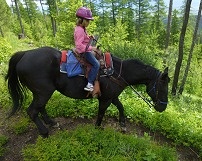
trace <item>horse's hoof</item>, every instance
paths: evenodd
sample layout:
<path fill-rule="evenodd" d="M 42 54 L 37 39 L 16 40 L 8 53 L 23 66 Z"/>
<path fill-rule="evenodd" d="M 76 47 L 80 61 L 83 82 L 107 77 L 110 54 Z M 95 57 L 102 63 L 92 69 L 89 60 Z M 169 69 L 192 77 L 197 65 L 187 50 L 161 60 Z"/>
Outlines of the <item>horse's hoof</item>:
<path fill-rule="evenodd" d="M 126 127 L 121 127 L 121 133 L 125 134 L 127 131 Z"/>
<path fill-rule="evenodd" d="M 50 127 L 56 128 L 60 128 L 60 127 L 59 123 L 57 123 L 54 125 Z"/>
<path fill-rule="evenodd" d="M 44 138 L 44 139 L 49 137 L 49 134 L 47 133 L 45 134 L 40 134 L 41 137 Z"/>

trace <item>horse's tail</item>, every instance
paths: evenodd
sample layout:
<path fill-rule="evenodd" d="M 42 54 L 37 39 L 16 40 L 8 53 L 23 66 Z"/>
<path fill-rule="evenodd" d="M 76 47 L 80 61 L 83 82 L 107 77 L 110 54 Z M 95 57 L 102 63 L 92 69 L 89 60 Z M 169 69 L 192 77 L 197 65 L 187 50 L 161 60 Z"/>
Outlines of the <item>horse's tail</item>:
<path fill-rule="evenodd" d="M 11 112 L 9 116 L 10 117 L 15 114 L 16 110 L 17 111 L 21 108 L 25 95 L 25 91 L 23 85 L 20 83 L 18 75 L 16 69 L 16 67 L 18 63 L 21 59 L 24 56 L 25 52 L 16 52 L 11 58 L 9 62 L 9 66 L 7 76 L 6 74 L 5 80 L 8 80 L 8 89 L 12 99 L 13 103 L 13 107 Z"/>

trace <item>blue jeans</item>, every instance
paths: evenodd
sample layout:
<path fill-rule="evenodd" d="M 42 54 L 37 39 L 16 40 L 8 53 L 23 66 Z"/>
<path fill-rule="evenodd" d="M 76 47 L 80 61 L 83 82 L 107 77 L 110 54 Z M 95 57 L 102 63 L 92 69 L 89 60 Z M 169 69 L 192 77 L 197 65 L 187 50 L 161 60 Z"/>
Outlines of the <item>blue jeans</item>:
<path fill-rule="evenodd" d="M 91 52 L 87 52 L 83 54 L 86 59 L 92 66 L 91 70 L 90 71 L 88 77 L 88 82 L 92 84 L 93 84 L 94 80 L 95 81 L 98 71 L 100 67 L 100 65 L 98 61 L 95 57 Z"/>

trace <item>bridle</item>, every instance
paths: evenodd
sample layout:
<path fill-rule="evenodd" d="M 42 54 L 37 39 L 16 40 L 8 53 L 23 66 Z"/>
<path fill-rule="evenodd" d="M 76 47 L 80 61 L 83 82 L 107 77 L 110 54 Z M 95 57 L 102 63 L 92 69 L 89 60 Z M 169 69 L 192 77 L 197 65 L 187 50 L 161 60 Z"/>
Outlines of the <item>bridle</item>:
<path fill-rule="evenodd" d="M 131 85 L 122 77 L 121 77 L 122 71 L 122 63 L 123 63 L 121 59 L 121 63 L 119 73 L 117 77 L 119 79 L 120 77 L 124 82 L 124 83 L 132 89 L 140 98 L 148 104 L 150 108 L 153 107 L 154 107 L 158 104 L 162 104 L 167 105 L 168 103 L 169 102 L 161 101 L 162 100 L 158 99 L 159 93 L 159 83 L 162 76 L 162 74 L 159 70 L 157 74 L 156 81 L 154 83 L 154 84 L 150 90 L 149 91 L 148 93 L 147 91 L 148 94 L 154 90 L 156 97 L 157 102 L 156 100 L 156 102 L 152 103 L 152 100 L 149 99 L 137 92 L 132 85 Z M 120 84 L 119 82 L 118 84 Z"/>
<path fill-rule="evenodd" d="M 169 102 L 161 101 L 162 100 L 158 99 L 159 93 L 159 83 L 161 79 L 162 75 L 162 73 L 160 72 L 158 72 L 156 81 L 154 83 L 153 87 L 147 92 L 148 94 L 154 90 L 156 96 L 156 100 L 158 101 L 154 102 L 154 106 L 158 104 L 162 104 L 167 105 L 168 103 Z"/>

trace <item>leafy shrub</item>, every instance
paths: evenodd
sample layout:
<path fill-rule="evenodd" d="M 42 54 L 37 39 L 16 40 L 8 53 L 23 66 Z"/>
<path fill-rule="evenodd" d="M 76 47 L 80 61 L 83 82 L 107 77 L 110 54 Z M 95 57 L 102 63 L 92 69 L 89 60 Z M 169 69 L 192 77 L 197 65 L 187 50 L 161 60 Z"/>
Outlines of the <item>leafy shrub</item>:
<path fill-rule="evenodd" d="M 3 38 L 0 37 L 0 65 L 2 62 L 6 62 L 8 59 L 9 54 L 7 53 L 10 53 L 11 47 L 12 46 L 8 43 L 10 42 L 8 42 Z"/>
<path fill-rule="evenodd" d="M 109 30 L 103 34 L 101 40 L 98 41 L 103 45 L 103 50 L 107 50 L 111 52 L 113 54 L 123 59 L 134 58 L 138 59 L 142 61 L 147 64 L 154 65 L 158 68 L 162 68 L 162 61 L 158 54 L 162 52 L 158 50 L 156 46 L 155 47 L 153 42 L 156 37 L 152 39 L 150 38 L 152 37 L 148 37 L 143 41 L 145 42 L 134 41 L 132 42 L 127 40 L 128 35 L 127 26 L 127 25 L 123 23 L 120 19 L 119 20 L 118 18 L 116 27 L 113 26 L 109 27 Z"/>
<path fill-rule="evenodd" d="M 170 100 L 167 108 L 165 112 L 161 113 L 156 112 L 153 108 L 149 108 L 141 99 L 135 98 L 129 90 L 122 93 L 121 98 L 126 111 L 126 116 L 136 122 L 136 123 L 141 122 L 145 126 L 149 128 L 154 131 L 159 131 L 163 134 L 167 136 L 168 138 L 172 138 L 177 144 L 182 144 L 186 146 L 192 146 L 196 147 L 200 152 L 201 157 L 202 155 L 202 149 L 201 145 L 202 141 L 201 116 L 201 100 L 195 101 L 189 97 L 174 98 Z"/>
<path fill-rule="evenodd" d="M 97 112 L 98 103 L 96 99 L 84 100 L 76 99 L 69 98 L 65 96 L 60 94 L 59 92 L 55 92 L 51 99 L 49 101 L 46 108 L 49 115 L 53 117 L 62 116 L 80 117 L 84 117 L 91 118 L 94 116 L 96 116 Z"/>
<path fill-rule="evenodd" d="M 105 129 L 104 131 L 96 129 L 92 126 L 87 126 L 83 127 L 79 126 L 76 130 L 68 132 L 69 131 L 63 131 L 56 134 L 52 136 L 47 139 L 43 139 L 39 137 L 36 144 L 30 145 L 23 150 L 24 160 L 40 160 L 75 160 L 81 160 L 79 161 L 88 160 L 96 161 L 101 160 L 110 160 L 114 161 L 121 160 L 146 160 L 151 161 L 162 160 L 173 161 L 177 160 L 176 152 L 172 149 L 165 146 L 160 146 L 153 142 L 148 139 L 148 137 L 142 138 L 140 139 L 135 136 L 137 135 L 124 135 L 111 129 Z"/>
<path fill-rule="evenodd" d="M 3 135 L 0 135 L 0 156 L 3 156 L 4 150 L 4 148 L 2 146 L 7 143 L 8 139 L 9 138 Z"/>
<path fill-rule="evenodd" d="M 8 120 L 12 122 L 9 127 L 12 131 L 14 131 L 15 134 L 21 134 L 27 131 L 29 123 L 29 119 L 21 116 L 19 119 L 18 117 L 16 121 L 16 118 L 13 118 L 13 121 L 10 117 L 10 120 Z"/>

